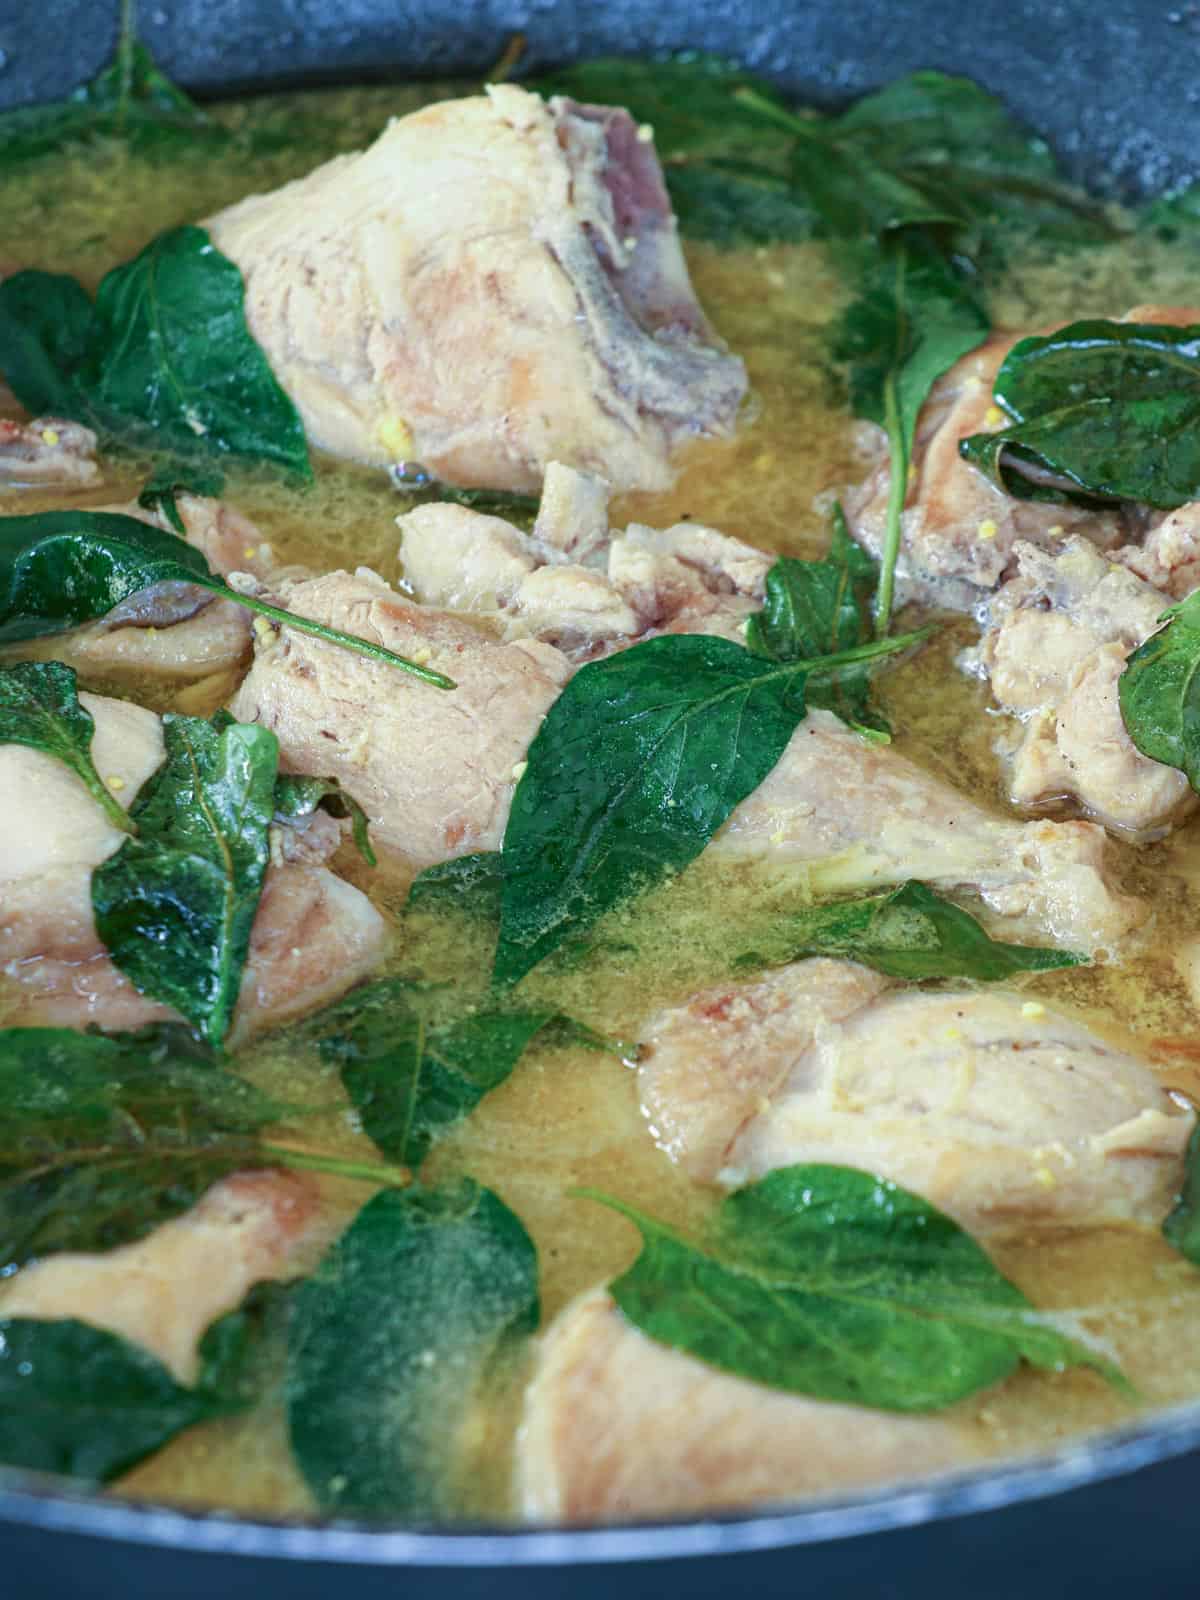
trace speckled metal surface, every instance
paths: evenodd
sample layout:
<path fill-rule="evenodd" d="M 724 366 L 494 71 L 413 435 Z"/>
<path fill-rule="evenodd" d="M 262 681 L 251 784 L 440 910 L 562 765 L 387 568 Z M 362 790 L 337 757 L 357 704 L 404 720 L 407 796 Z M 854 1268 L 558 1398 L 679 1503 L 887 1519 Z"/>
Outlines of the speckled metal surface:
<path fill-rule="evenodd" d="M 201 94 L 260 82 L 345 76 L 416 75 L 485 70 L 512 32 L 526 33 L 532 66 L 599 53 L 643 53 L 698 46 L 736 56 L 817 104 L 843 100 L 913 68 L 928 66 L 969 74 L 1000 90 L 1017 112 L 1051 139 L 1070 168 L 1096 186 L 1124 193 L 1155 191 L 1200 172 L 1200 6 L 1168 0 L 984 0 L 969 6 L 950 0 L 656 0 L 459 0 L 240 0 L 140 0 L 141 32 L 170 75 Z M 112 50 L 116 0 L 0 0 L 0 107 L 55 97 L 100 69 Z"/>
<path fill-rule="evenodd" d="M 1137 1593 L 1173 1600 L 1197 1594 L 1191 1526 L 1200 1492 L 1200 1406 L 1141 1422 L 1123 1436 L 1067 1446 L 1055 1457 L 1008 1472 L 971 1473 L 944 1486 L 792 1512 L 593 1532 L 475 1530 L 458 1536 L 314 1525 L 287 1527 L 140 1507 L 32 1486 L 0 1471 L 0 1594 L 7 1600 L 210 1600 L 324 1600 L 343 1589 L 362 1600 L 399 1594 L 477 1600 L 585 1600 L 725 1597 L 741 1589 L 761 1600 L 805 1595 L 938 1599 L 967 1590 L 973 1600 L 1079 1600 Z M 831 0 L 826 4 L 755 0 L 460 0 L 141 0 L 141 32 L 171 76 L 202 95 L 267 83 L 484 71 L 511 32 L 526 33 L 532 66 L 603 52 L 632 54 L 698 46 L 738 56 L 811 102 L 837 103 L 921 65 L 967 73 L 1001 92 L 1016 111 L 1050 138 L 1073 172 L 1098 189 L 1125 194 L 1156 192 L 1200 174 L 1200 5 L 1136 4 L 1127 0 L 1020 0 L 964 6 L 944 0 Z M 0 107 L 56 97 L 100 69 L 112 51 L 116 0 L 0 0 Z"/>

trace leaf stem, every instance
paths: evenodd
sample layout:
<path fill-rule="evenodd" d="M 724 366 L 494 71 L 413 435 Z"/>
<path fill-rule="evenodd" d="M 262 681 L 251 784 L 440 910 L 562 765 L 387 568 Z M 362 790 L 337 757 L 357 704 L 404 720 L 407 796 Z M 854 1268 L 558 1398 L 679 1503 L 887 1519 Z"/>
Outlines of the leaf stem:
<path fill-rule="evenodd" d="M 139 830 L 126 809 L 115 796 L 100 776 L 96 773 L 94 782 L 85 777 L 89 790 L 100 805 L 111 823 L 126 834 L 136 836 Z"/>
<path fill-rule="evenodd" d="M 748 86 L 740 86 L 733 91 L 733 98 L 757 112 L 765 118 L 795 134 L 806 137 L 821 137 L 821 129 L 817 119 L 803 119 L 775 104 L 758 91 Z"/>
<path fill-rule="evenodd" d="M 890 624 L 894 595 L 894 576 L 901 542 L 902 516 L 908 488 L 909 455 L 898 410 L 895 372 L 887 377 L 884 385 L 885 427 L 889 442 L 889 492 L 886 516 L 885 535 L 874 607 L 876 638 L 882 640 L 886 635 Z"/>
<path fill-rule="evenodd" d="M 407 1167 L 380 1163 L 355 1161 L 267 1143 L 263 1143 L 260 1147 L 264 1154 L 274 1158 L 287 1167 L 302 1170 L 309 1170 L 399 1189 L 410 1187 L 413 1181 L 412 1171 Z"/>
<path fill-rule="evenodd" d="M 457 687 L 455 681 L 440 672 L 422 666 L 370 641 L 300 616 L 232 588 L 218 579 L 190 576 L 188 580 L 212 590 L 248 609 L 296 630 L 352 650 L 364 656 L 399 668 L 439 689 L 452 690 Z"/>

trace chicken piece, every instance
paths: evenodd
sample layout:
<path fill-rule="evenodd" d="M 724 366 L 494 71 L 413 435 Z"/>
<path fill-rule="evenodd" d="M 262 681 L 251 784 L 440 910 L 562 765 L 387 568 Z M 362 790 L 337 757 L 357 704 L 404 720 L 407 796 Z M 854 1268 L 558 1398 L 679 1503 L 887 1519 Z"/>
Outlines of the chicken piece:
<path fill-rule="evenodd" d="M 1002 361 L 1017 339 L 1011 334 L 997 334 L 960 360 L 936 382 L 919 416 L 912 454 L 911 481 L 902 518 L 902 547 L 897 569 L 899 601 L 914 599 L 950 609 L 968 611 L 1006 575 L 1018 539 L 1052 548 L 1065 532 L 1081 531 L 1101 549 L 1120 543 L 1121 533 L 1115 513 L 1014 499 L 958 454 L 959 440 L 973 433 L 999 430 L 1009 421 L 993 403 L 993 383 Z M 873 466 L 864 481 L 845 495 L 843 503 L 851 532 L 875 557 L 881 554 L 885 532 L 890 479 L 886 436 L 881 428 L 864 424 L 863 437 Z"/>
<path fill-rule="evenodd" d="M 816 960 L 781 968 L 758 983 L 717 987 L 657 1013 L 644 1028 L 638 1075 L 642 1108 L 661 1147 L 696 1179 L 738 1187 L 780 1167 L 806 1162 L 846 1165 L 875 1173 L 925 1197 L 972 1232 L 987 1233 L 1038 1223 L 1066 1224 L 1161 1220 L 1178 1188 L 1181 1159 L 1196 1117 L 1171 1098 L 1143 1062 L 1043 1004 L 1001 991 L 897 991 L 852 963 Z"/>
<path fill-rule="evenodd" d="M 570 674 L 570 664 L 558 651 L 535 640 L 500 643 L 465 618 L 411 604 L 371 572 L 363 569 L 283 585 L 283 603 L 299 614 L 344 629 L 450 675 L 458 687 L 443 693 L 404 673 L 285 628 L 272 644 L 257 647 L 254 665 L 232 701 L 234 716 L 270 727 L 280 738 L 285 764 L 293 771 L 337 776 L 368 813 L 374 844 L 412 872 L 460 854 L 499 848 L 520 763 L 540 721 Z"/>
<path fill-rule="evenodd" d="M 1071 538 L 1056 557 L 1021 542 L 1015 546 L 1017 574 L 1002 586 L 987 611 L 988 627 L 978 648 L 963 655 L 964 665 L 988 677 L 998 705 L 1023 721 L 1023 729 L 1010 765 L 1009 792 L 1015 805 L 1035 806 L 1069 800 L 1102 824 L 1142 841 L 1159 837 L 1196 806 L 1196 799 L 1183 773 L 1141 755 L 1128 735 L 1120 711 L 1118 687 L 1128 653 L 1154 631 L 1170 599 L 1123 566 L 1100 555 L 1084 538 Z"/>
<path fill-rule="evenodd" d="M 77 777 L 53 757 L 22 746 L 0 744 L 0 1003 L 7 1022 L 124 1029 L 176 1016 L 172 1009 L 139 994 L 111 960 L 96 934 L 90 899 L 90 872 L 119 848 L 126 835 L 111 824 Z M 376 964 L 385 944 L 385 923 L 364 895 L 311 860 L 327 856 L 340 836 L 321 815 L 308 834 L 308 863 L 292 829 L 281 830 L 291 855 L 268 868 L 231 1037 L 234 1042 L 314 1008 L 341 993 Z M 160 719 L 138 706 L 84 693 L 79 697 L 97 724 L 91 750 L 98 772 L 127 805 L 164 757 Z"/>
<path fill-rule="evenodd" d="M 527 1390 L 518 1441 L 519 1508 L 529 1520 L 556 1524 L 648 1518 L 760 1505 L 929 1475 L 966 1464 L 982 1453 L 979 1438 L 963 1409 L 926 1417 L 909 1417 L 784 1393 L 726 1374 L 649 1338 L 624 1318 L 604 1289 L 594 1289 L 578 1297 L 560 1313 L 541 1340 L 536 1370 Z"/>
<path fill-rule="evenodd" d="M 524 490 L 535 488 L 551 459 L 599 473 L 617 489 L 662 488 L 671 482 L 670 457 L 686 439 L 729 434 L 747 384 L 742 363 L 718 345 L 691 288 L 657 158 L 625 111 L 542 99 L 510 84 L 472 98 L 436 104 L 392 123 L 366 152 L 343 156 L 271 194 L 248 198 L 207 221 L 214 244 L 244 272 L 248 325 L 299 411 L 312 444 L 381 467 L 414 460 L 447 482 Z"/>
<path fill-rule="evenodd" d="M 97 441 L 95 433 L 77 423 L 53 417 L 40 417 L 26 423 L 0 417 L 0 487 L 75 490 L 95 488 L 102 480 L 95 456 Z"/>
<path fill-rule="evenodd" d="M 1200 585 L 1200 502 L 1191 502 L 1166 513 L 1156 512 L 1148 516 L 1145 531 L 1138 542 L 1125 545 L 1111 552 L 1112 560 L 1120 563 L 1171 600 L 1182 600 Z"/>
<path fill-rule="evenodd" d="M 571 561 L 582 564 L 607 541 L 609 533 L 608 503 L 611 486 L 603 479 L 574 469 L 560 462 L 551 461 L 547 466 L 531 543 L 533 551 L 542 562 Z"/>
<path fill-rule="evenodd" d="M 318 1195 L 317 1184 L 306 1175 L 278 1170 L 237 1173 L 210 1188 L 193 1208 L 134 1243 L 103 1253 L 60 1253 L 27 1266 L 0 1288 L 0 1318 L 76 1319 L 113 1332 L 152 1351 L 182 1384 L 194 1383 L 199 1368 L 197 1345 L 212 1322 L 238 1306 L 255 1282 L 292 1276 L 295 1254 L 314 1224 Z"/>
<path fill-rule="evenodd" d="M 704 525 L 684 521 L 664 531 L 633 523 L 625 532 L 599 533 L 594 483 L 566 487 L 558 476 L 552 494 L 545 495 L 533 535 L 526 535 L 505 521 L 448 504 L 429 504 L 397 519 L 407 584 L 423 603 L 482 614 L 502 626 L 506 638 L 532 637 L 554 644 L 578 662 L 658 632 L 707 632 L 739 640 L 746 616 L 760 607 L 772 558 L 754 548 Z M 569 494 L 576 513 L 562 511 Z M 554 474 L 568 471 L 552 463 Z"/>
<path fill-rule="evenodd" d="M 1048 936 L 1056 945 L 1096 955 L 1111 951 L 1146 915 L 1143 903 L 1121 894 L 1107 879 L 1104 830 L 1087 822 L 1018 822 L 992 814 L 887 746 L 876 745 L 855 734 L 831 712 L 813 708 L 796 731 L 776 768 L 734 812 L 709 849 L 730 858 L 770 855 L 778 864 L 812 863 L 808 876 L 814 893 L 833 894 L 917 878 L 939 889 L 976 892 L 997 915 L 1009 919 L 1013 936 Z"/>

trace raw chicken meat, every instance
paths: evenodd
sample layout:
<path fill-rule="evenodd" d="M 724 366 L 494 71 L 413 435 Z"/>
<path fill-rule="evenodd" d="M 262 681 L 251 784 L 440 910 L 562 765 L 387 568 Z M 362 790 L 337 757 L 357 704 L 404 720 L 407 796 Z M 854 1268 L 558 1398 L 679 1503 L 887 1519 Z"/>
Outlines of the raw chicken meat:
<path fill-rule="evenodd" d="M 1056 556 L 1020 542 L 1014 548 L 1016 574 L 1001 587 L 985 612 L 987 627 L 979 647 L 965 654 L 962 664 L 988 677 L 998 705 L 1021 720 L 1021 735 L 1010 765 L 1009 792 L 1015 805 L 1039 805 L 1070 800 L 1102 824 L 1144 841 L 1159 836 L 1196 806 L 1196 798 L 1184 774 L 1141 755 L 1128 735 L 1120 712 L 1118 685 L 1128 654 L 1156 629 L 1172 598 L 1149 585 L 1119 561 L 1103 557 L 1087 540 L 1074 536 Z"/>
<path fill-rule="evenodd" d="M 1181 1159 L 1196 1117 L 1171 1098 L 1146 1064 L 1044 1004 L 1002 991 L 899 991 L 852 963 L 814 959 L 779 969 L 758 983 L 716 987 L 657 1013 L 644 1028 L 638 1075 L 642 1108 L 661 1147 L 696 1179 L 737 1187 L 779 1167 L 810 1161 L 851 1166 L 881 1175 L 921 1195 L 977 1234 L 1045 1223 L 1160 1222 L 1178 1189 Z"/>
<path fill-rule="evenodd" d="M 26 422 L 0 418 L 0 489 L 24 488 L 77 490 L 95 488 L 101 481 L 101 472 L 95 460 L 97 439 L 93 432 L 77 423 L 54 417 L 42 417 Z"/>
<path fill-rule="evenodd" d="M 194 1382 L 198 1367 L 197 1345 L 212 1321 L 238 1306 L 255 1282 L 291 1276 L 297 1251 L 316 1220 L 318 1187 L 309 1176 L 275 1169 L 234 1174 L 211 1187 L 191 1210 L 132 1244 L 102 1253 L 61 1253 L 26 1266 L 0 1288 L 0 1318 L 77 1319 L 118 1334 L 152 1351 L 182 1384 Z"/>
<path fill-rule="evenodd" d="M 980 1436 L 964 1407 L 929 1417 L 909 1417 L 782 1393 L 724 1373 L 650 1339 L 622 1316 L 604 1289 L 583 1293 L 560 1313 L 541 1340 L 536 1370 L 526 1394 L 518 1442 L 520 1509 L 531 1520 L 556 1524 L 630 1519 L 759 1505 L 932 1474 L 968 1463 L 982 1453 Z"/>
<path fill-rule="evenodd" d="M 53 757 L 17 744 L 0 745 L 0 1001 L 5 1021 L 124 1029 L 175 1016 L 171 1008 L 140 995 L 112 962 L 96 934 L 90 900 L 91 870 L 118 849 L 126 836 L 110 823 L 77 777 Z M 269 868 L 256 919 L 231 1042 L 322 1005 L 366 974 L 383 954 L 385 923 L 364 895 L 318 864 L 334 847 L 340 834 L 322 813 L 306 841 Z M 79 699 L 96 721 L 92 753 L 98 772 L 126 805 L 164 758 L 160 719 L 137 705 L 82 693 Z M 287 844 L 293 829 L 280 832 Z"/>
<path fill-rule="evenodd" d="M 331 452 L 382 466 L 415 461 L 449 483 L 534 489 L 552 458 L 599 472 L 617 489 L 666 487 L 672 479 L 670 457 L 685 440 L 730 433 L 747 383 L 742 363 L 719 346 L 692 291 L 653 144 L 623 110 L 543 100 L 513 85 L 498 85 L 477 97 L 431 105 L 391 124 L 366 152 L 343 156 L 269 195 L 250 197 L 207 221 L 212 240 L 245 274 L 248 325 L 301 414 L 310 442 Z"/>

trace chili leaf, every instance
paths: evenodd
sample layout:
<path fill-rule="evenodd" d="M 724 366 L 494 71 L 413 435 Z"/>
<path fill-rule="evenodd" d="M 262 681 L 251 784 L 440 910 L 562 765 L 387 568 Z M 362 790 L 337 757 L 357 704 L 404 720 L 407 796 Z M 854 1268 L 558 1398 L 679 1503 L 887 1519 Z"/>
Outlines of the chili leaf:
<path fill-rule="evenodd" d="M 883 637 L 889 625 L 894 596 L 894 575 L 901 542 L 901 518 L 908 487 L 908 472 L 918 415 L 936 379 L 986 337 L 988 321 L 961 266 L 947 259 L 929 239 L 917 231 L 880 243 L 873 268 L 865 275 L 862 292 L 842 318 L 835 340 L 835 354 L 849 364 L 851 399 L 854 414 L 883 426 L 889 438 L 890 490 L 885 538 L 875 602 L 876 633 Z"/>
<path fill-rule="evenodd" d="M 70 344 L 46 326 L 68 292 L 59 278 L 27 270 L 0 284 L 0 366 L 21 403 L 37 413 L 52 396 L 54 410 L 90 425 L 111 439 L 188 458 L 230 455 L 275 463 L 304 478 L 312 477 L 303 430 L 297 411 L 278 383 L 245 322 L 243 278 L 237 266 L 218 251 L 203 228 L 185 224 L 156 237 L 133 260 L 110 271 L 102 281 L 85 331 L 77 296 L 73 300 Z M 18 322 L 33 309 L 33 322 Z"/>
<path fill-rule="evenodd" d="M 780 1169 L 725 1200 L 705 1241 L 699 1245 L 621 1202 L 589 1191 L 584 1194 L 628 1216 L 642 1233 L 643 1249 L 635 1263 L 610 1286 L 621 1312 L 651 1337 L 723 1370 L 776 1389 L 899 1412 L 937 1410 L 1010 1375 L 1021 1359 L 1054 1371 L 1077 1364 L 1100 1368 L 1114 1383 L 1125 1381 L 1094 1352 L 1058 1332 L 999 1271 L 968 1233 L 924 1200 L 866 1172 L 812 1163 Z"/>
<path fill-rule="evenodd" d="M 1014 495 L 1023 498 L 1094 501 L 1129 500 L 1164 509 L 1176 507 L 1200 495 L 1200 329 L 1092 320 L 1073 323 L 1046 336 L 1023 339 L 1007 355 L 995 379 L 995 400 L 1014 421 L 1000 432 L 974 434 L 960 443 L 960 453 Z"/>
<path fill-rule="evenodd" d="M 506 1345 L 536 1329 L 538 1317 L 537 1266 L 534 1248 L 520 1221 L 494 1194 L 467 1180 L 458 1186 L 382 1193 L 367 1204 L 318 1269 L 296 1292 L 289 1345 L 287 1399 L 292 1449 L 317 1502 L 329 1510 L 432 1520 L 456 1511 L 457 1440 L 472 1403 Z"/>
<path fill-rule="evenodd" d="M 783 176 L 748 162 L 715 158 L 702 163 L 669 164 L 663 172 L 681 233 L 725 249 L 800 242 L 813 237 L 815 215 L 806 198 Z"/>
<path fill-rule="evenodd" d="M 347 995 L 316 1018 L 320 1058 L 340 1067 L 342 1081 L 369 1137 L 389 1160 L 418 1168 L 435 1138 L 470 1114 L 483 1097 L 509 1077 L 527 1046 L 558 1014 L 550 1010 L 479 1010 L 450 1024 L 431 1021 L 428 989 L 404 979 L 384 979 Z"/>
<path fill-rule="evenodd" d="M 68 631 L 107 613 L 129 596 L 165 581 L 193 583 L 275 621 L 404 670 L 439 688 L 454 688 L 451 679 L 396 655 L 378 645 L 296 615 L 228 586 L 212 573 L 202 553 L 175 534 L 123 514 L 80 511 L 50 511 L 28 516 L 0 517 L 0 644 Z"/>
<path fill-rule="evenodd" d="M 274 814 L 277 821 L 295 823 L 310 817 L 320 808 L 336 819 L 350 819 L 355 845 L 363 859 L 372 867 L 378 863 L 370 841 L 368 819 L 359 802 L 346 792 L 336 777 L 314 777 L 281 773 L 276 779 L 274 793 Z"/>
<path fill-rule="evenodd" d="M 829 556 L 822 560 L 810 562 L 781 557 L 767 575 L 764 609 L 750 618 L 744 631 L 751 652 L 779 661 L 794 661 L 834 654 L 866 642 L 870 636 L 870 603 L 879 569 L 871 557 L 850 539 L 840 505 L 835 506 Z M 869 661 L 816 679 L 807 684 L 807 704 L 828 707 L 865 735 L 887 738 L 891 734 L 886 722 L 870 705 L 870 677 L 873 663 Z"/>
<path fill-rule="evenodd" d="M 162 719 L 167 759 L 141 790 L 130 812 L 139 832 L 92 872 L 92 904 L 98 933 L 114 961 L 141 992 L 176 1008 L 215 1047 L 220 1045 L 232 1021 L 269 857 L 268 829 L 274 815 L 278 741 L 267 728 L 235 723 L 219 731 L 204 719 L 169 714 Z"/>
<path fill-rule="evenodd" d="M 0 1462 L 36 1471 L 57 1473 L 100 1483 L 121 1475 L 191 1425 L 248 1409 L 255 1395 L 247 1381 L 257 1340 L 250 1313 L 241 1308 L 211 1325 L 200 1344 L 201 1370 L 192 1388 L 179 1383 L 165 1366 L 147 1350 L 108 1331 L 77 1320 L 0 1319 Z"/>
<path fill-rule="evenodd" d="M 96 770 L 90 751 L 95 728 L 94 719 L 78 699 L 76 671 L 62 662 L 26 662 L 0 668 L 0 744 L 14 743 L 44 752 L 66 765 L 83 783 L 113 825 L 125 832 L 133 832 L 135 825 Z"/>
<path fill-rule="evenodd" d="M 134 1241 L 191 1206 L 212 1183 L 240 1168 L 273 1164 L 254 1138 L 260 1129 L 283 1116 L 286 1108 L 197 1052 L 177 1028 L 110 1037 L 55 1028 L 13 1028 L 0 1031 L 0 1275 L 34 1258 L 65 1250 L 104 1250 Z"/>
<path fill-rule="evenodd" d="M 15 162 L 55 152 L 70 142 L 98 137 L 123 139 L 139 150 L 152 150 L 203 137 L 217 142 L 225 135 L 190 99 L 159 70 L 147 49 L 128 31 L 123 29 L 114 61 L 90 82 L 76 89 L 65 101 L 12 110 L 0 115 L 0 162 Z"/>
<path fill-rule="evenodd" d="M 165 466 L 158 469 L 147 479 L 138 495 L 137 505 L 151 511 L 160 511 L 170 525 L 182 537 L 186 535 L 186 528 L 176 502 L 179 493 L 210 497 L 219 495 L 224 485 L 223 475 L 216 471 L 193 470 L 171 466 Z"/>
<path fill-rule="evenodd" d="M 893 977 L 917 981 L 953 977 L 995 982 L 1027 972 L 1045 971 L 1086 964 L 1087 957 L 1059 949 L 1027 946 L 992 940 L 977 920 L 918 881 L 911 880 L 889 891 L 860 898 L 807 906 L 775 919 L 767 946 L 768 953 L 741 957 L 736 966 L 763 965 L 821 955 L 855 960 Z"/>
<path fill-rule="evenodd" d="M 1183 1186 L 1174 1206 L 1163 1224 L 1163 1235 L 1172 1246 L 1194 1264 L 1200 1265 L 1200 1123 L 1191 1135 L 1186 1153 Z"/>
<path fill-rule="evenodd" d="M 1119 702 L 1125 726 L 1136 747 L 1147 757 L 1183 771 L 1194 789 L 1200 790 L 1200 590 L 1163 614 L 1166 625 L 1151 635 L 1129 656 L 1119 681 Z"/>
<path fill-rule="evenodd" d="M 622 899 L 694 860 L 732 811 L 771 771 L 805 713 L 806 680 L 910 647 L 921 635 L 910 635 L 799 663 L 771 664 L 725 639 L 700 635 L 664 635 L 581 668 L 550 708 L 528 752 L 526 769 L 515 790 L 503 844 L 500 932 L 492 977 L 499 987 L 514 984 L 569 937 L 576 936 Z"/>

